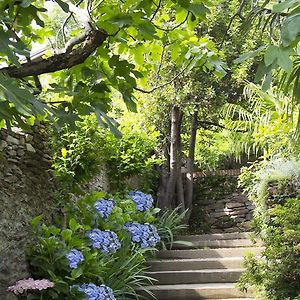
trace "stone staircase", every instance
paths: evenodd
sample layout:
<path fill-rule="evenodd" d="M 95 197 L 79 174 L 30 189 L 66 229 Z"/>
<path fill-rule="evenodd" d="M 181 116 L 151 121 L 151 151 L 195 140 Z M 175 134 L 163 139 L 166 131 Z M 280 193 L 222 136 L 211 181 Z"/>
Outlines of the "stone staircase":
<path fill-rule="evenodd" d="M 160 251 L 155 260 L 149 261 L 149 270 L 148 275 L 157 280 L 154 285 L 147 288 L 160 300 L 175 299 L 189 300 L 198 299 L 250 299 L 254 300 L 250 294 L 244 294 L 235 288 L 235 284 L 243 271 L 243 256 L 248 252 L 252 252 L 258 255 L 262 252 L 262 248 L 260 243 L 253 244 L 249 237 L 249 233 L 226 233 L 222 234 L 210 234 L 194 236 L 182 236 L 177 239 L 190 242 L 190 245 L 174 244 L 175 250 Z"/>

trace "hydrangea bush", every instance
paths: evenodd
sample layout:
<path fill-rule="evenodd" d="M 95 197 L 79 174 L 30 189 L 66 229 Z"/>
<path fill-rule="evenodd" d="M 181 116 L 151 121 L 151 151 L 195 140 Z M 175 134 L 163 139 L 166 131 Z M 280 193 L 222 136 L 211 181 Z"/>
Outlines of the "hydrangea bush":
<path fill-rule="evenodd" d="M 87 235 L 90 239 L 92 243 L 92 247 L 101 250 L 101 252 L 108 254 L 111 253 L 115 253 L 121 246 L 120 242 L 116 233 L 108 230 L 102 231 L 98 229 L 94 229 L 87 232 Z"/>
<path fill-rule="evenodd" d="M 104 285 L 97 286 L 94 284 L 83 284 L 79 286 L 72 286 L 71 289 L 73 289 L 75 288 L 80 292 L 84 293 L 87 299 L 88 300 L 116 300 L 116 299 L 113 293 L 112 289 Z"/>
<path fill-rule="evenodd" d="M 146 223 L 147 224 L 142 224 L 135 222 L 131 222 L 133 223 L 129 223 L 125 224 L 124 228 L 128 230 L 131 234 L 131 237 L 132 241 L 139 244 L 141 248 L 153 247 L 160 241 L 160 237 L 157 232 L 157 229 L 153 225 Z"/>
<path fill-rule="evenodd" d="M 128 197 L 132 198 L 134 202 L 136 205 L 137 210 L 141 211 L 145 211 L 149 209 L 153 206 L 153 199 L 151 195 L 138 191 L 132 191 L 128 193 Z"/>
<path fill-rule="evenodd" d="M 84 261 L 84 257 L 81 251 L 79 251 L 75 249 L 71 249 L 66 255 L 66 257 L 68 260 L 70 268 L 75 269 L 77 268 L 79 263 L 83 261 Z"/>
<path fill-rule="evenodd" d="M 95 208 L 98 213 L 99 213 L 102 218 L 107 219 L 111 213 L 114 206 L 114 202 L 112 200 L 100 199 L 95 204 Z"/>
<path fill-rule="evenodd" d="M 44 299 L 61 299 L 65 300 L 78 299 L 98 300 L 105 299 L 139 299 L 140 296 L 136 294 L 136 288 L 144 285 L 149 285 L 151 279 L 145 275 L 145 263 L 147 255 L 152 255 L 154 248 L 158 246 L 161 239 L 158 232 L 162 232 L 161 228 L 154 227 L 159 223 L 157 217 L 158 209 L 153 207 L 153 197 L 138 191 L 134 191 L 122 196 L 113 196 L 98 192 L 93 193 L 65 208 L 66 214 L 61 222 L 58 222 L 57 226 L 42 224 L 42 217 L 38 216 L 32 222 L 35 232 L 36 241 L 28 248 L 27 256 L 33 278 L 47 279 L 52 284 L 48 288 L 38 291 L 38 297 L 34 298 L 35 293 L 34 289 L 29 290 L 28 297 L 23 294 L 22 299 L 39 299 L 41 293 Z M 15 292 L 11 286 L 10 291 Z"/>

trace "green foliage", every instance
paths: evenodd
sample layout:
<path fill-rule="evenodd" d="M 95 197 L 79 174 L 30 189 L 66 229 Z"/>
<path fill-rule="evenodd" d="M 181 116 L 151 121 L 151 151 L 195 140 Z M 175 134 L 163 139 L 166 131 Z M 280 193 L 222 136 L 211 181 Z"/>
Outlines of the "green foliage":
<path fill-rule="evenodd" d="M 177 208 L 173 210 L 169 209 L 164 210 L 164 211 L 159 217 L 157 220 L 156 225 L 158 229 L 159 234 L 162 239 L 161 245 L 163 250 L 167 249 L 171 249 L 174 242 L 179 243 L 181 242 L 176 240 L 173 238 L 187 228 L 187 226 L 184 222 L 186 211 L 179 213 L 181 207 L 177 207 Z"/>
<path fill-rule="evenodd" d="M 114 196 L 99 192 L 95 192 L 79 200 L 75 203 L 70 203 L 66 209 L 61 223 L 56 226 L 42 223 L 42 216 L 38 216 L 31 221 L 34 231 L 34 241 L 28 249 L 27 254 L 32 275 L 37 278 L 46 278 L 55 283 L 54 289 L 49 289 L 42 292 L 43 299 L 79 299 L 79 295 L 70 291 L 70 286 L 85 283 L 104 284 L 112 288 L 117 299 L 141 299 L 136 293 L 136 288 L 151 284 L 151 279 L 145 274 L 145 261 L 148 255 L 153 255 L 154 248 L 146 248 L 142 249 L 135 243 L 131 241 L 131 237 L 128 231 L 123 226 L 129 222 L 150 223 L 155 224 L 160 235 L 162 246 L 169 245 L 173 240 L 173 235 L 184 226 L 180 224 L 185 214 L 179 214 L 175 211 L 169 211 L 158 217 L 159 209 L 153 208 L 142 212 L 137 210 L 133 200 L 125 196 Z M 92 247 L 85 233 L 92 229 L 109 230 L 117 233 L 122 247 L 115 252 L 106 254 Z M 114 206 L 109 216 L 104 220 L 94 207 L 96 201 L 102 198 L 111 199 L 113 196 Z M 80 250 L 84 256 L 84 260 L 75 268 L 71 269 L 66 255 L 72 249 Z M 37 299 L 32 295 L 28 295 L 28 299 Z"/>
<path fill-rule="evenodd" d="M 92 29 L 106 31 L 108 35 L 100 46 L 83 63 L 64 70 L 58 71 L 51 75 L 42 75 L 41 80 L 44 94 L 56 93 L 59 100 L 55 101 L 43 96 L 35 85 L 35 81 L 30 76 L 20 80 L 15 80 L 16 90 L 24 86 L 27 91 L 22 97 L 12 98 L 1 92 L 1 101 L 5 106 L 5 110 L 0 110 L 1 126 L 17 123 L 21 125 L 28 124 L 30 120 L 42 116 L 61 128 L 65 123 L 74 124 L 80 116 L 95 114 L 101 125 L 114 126 L 105 114 L 111 109 L 111 100 L 115 94 L 123 100 L 129 109 L 136 110 L 134 91 L 141 88 L 150 89 L 157 86 L 148 76 L 160 71 L 162 60 L 168 60 L 179 69 L 188 72 L 192 69 L 198 68 L 223 74 L 224 70 L 218 56 L 218 51 L 211 40 L 205 36 L 198 36 L 195 30 L 200 21 L 205 19 L 211 5 L 211 1 L 182 1 L 168 0 L 162 1 L 110 1 L 83 1 L 75 6 L 73 1 L 57 1 L 49 3 L 43 0 L 21 1 L 5 0 L 0 3 L 1 18 L 4 22 L 0 25 L 1 63 L 10 66 L 20 66 L 20 62 L 26 61 L 31 50 L 36 51 L 36 44 L 40 43 L 45 50 L 44 57 L 54 56 L 58 52 L 63 52 L 71 39 L 87 32 L 87 22 Z M 8 76 L 4 71 L 4 76 L 7 81 Z M 78 43 L 74 48 L 83 46 Z M 54 49 L 57 44 L 61 49 Z M 16 104 L 17 100 L 22 105 Z"/>
<path fill-rule="evenodd" d="M 259 65 L 256 74 L 256 82 L 263 81 L 262 89 L 267 90 L 273 84 L 278 86 L 289 95 L 292 95 L 295 100 L 295 104 L 299 103 L 299 66 L 298 61 L 299 51 L 298 47 L 299 43 L 299 10 L 300 6 L 298 1 L 290 1 L 288 0 L 279 2 L 269 0 L 265 1 L 252 1 L 252 5 L 251 10 L 245 19 L 243 27 L 247 29 L 257 27 L 262 31 L 261 47 L 259 51 L 253 51 L 254 54 L 261 54 Z M 243 57 L 247 58 L 253 56 L 246 52 L 237 62 L 242 60 Z M 278 85 L 278 78 L 282 80 Z"/>
<path fill-rule="evenodd" d="M 154 130 L 146 132 L 144 132 L 137 128 L 128 124 L 121 126 L 123 134 L 122 138 L 118 139 L 112 133 L 107 133 L 103 138 L 101 153 L 105 158 L 108 168 L 109 176 L 115 189 L 119 190 L 126 185 L 126 180 L 132 178 L 137 181 L 141 188 L 148 191 L 153 188 L 153 184 L 157 178 L 159 174 L 155 171 L 154 167 L 160 164 L 162 160 L 158 158 L 155 150 L 158 146 L 159 132 Z"/>
<path fill-rule="evenodd" d="M 131 240 L 129 233 L 123 228 L 126 223 L 135 221 L 142 223 L 155 221 L 155 216 L 158 211 L 155 208 L 145 212 L 140 212 L 136 210 L 134 202 L 128 198 L 114 198 L 115 205 L 108 219 L 104 220 L 96 211 L 93 204 L 100 198 L 110 196 L 97 192 L 80 199 L 76 204 L 70 204 L 62 224 L 57 226 L 42 224 L 39 216 L 31 222 L 35 229 L 35 242 L 28 248 L 28 258 L 32 274 L 37 277 L 47 278 L 56 284 L 53 289 L 43 292 L 43 296 L 47 299 L 77 299 L 70 291 L 70 286 L 76 284 L 93 282 L 94 284 L 99 285 L 104 283 L 113 289 L 116 296 L 120 299 L 129 299 L 132 297 L 139 299 L 135 291 L 136 288 L 149 283 L 150 278 L 144 274 L 146 252 L 152 249 L 141 249 L 135 244 Z M 116 232 L 121 242 L 122 246 L 115 254 L 105 254 L 98 250 L 91 248 L 90 243 L 86 235 L 87 230 L 96 229 L 105 230 L 110 230 Z M 76 269 L 71 269 L 65 256 L 68 251 L 74 248 L 80 250 L 84 256 L 84 260 Z"/>
<path fill-rule="evenodd" d="M 254 285 L 264 298 L 277 300 L 284 299 L 298 299 L 300 292 L 299 286 L 300 246 L 300 228 L 299 224 L 300 204 L 300 192 L 299 188 L 300 176 L 300 171 L 299 162 L 280 159 L 274 161 L 257 163 L 251 170 L 244 171 L 240 178 L 240 182 L 249 196 L 251 200 L 255 202 L 256 206 L 253 223 L 257 232 L 263 241 L 265 246 L 261 260 L 252 256 L 248 256 L 245 261 L 246 271 L 242 276 L 239 285 L 241 289 L 245 290 Z"/>
<path fill-rule="evenodd" d="M 249 83 L 245 89 L 245 94 L 246 102 L 242 102 L 238 104 L 227 103 L 223 107 L 221 114 L 224 117 L 223 124 L 227 129 L 232 130 L 228 134 L 230 148 L 236 157 L 240 157 L 243 152 L 249 156 L 253 155 L 266 157 L 274 157 L 278 155 L 290 155 L 297 152 L 298 146 L 296 141 L 297 127 L 297 112 L 292 108 L 290 99 L 277 89 L 272 89 L 267 92 L 263 92 L 259 86 Z"/>
<path fill-rule="evenodd" d="M 101 148 L 99 143 L 97 141 L 99 134 L 99 130 L 95 124 L 88 121 L 81 123 L 76 131 L 71 130 L 69 126 L 65 126 L 63 130 L 53 136 L 52 143 L 52 147 L 54 150 L 53 162 L 52 166 L 58 179 L 65 185 L 74 186 L 89 179 L 92 175 L 96 173 L 103 162 L 104 157 L 100 155 Z"/>
<path fill-rule="evenodd" d="M 228 154 L 230 153 L 229 149 L 229 145 L 228 141 L 222 132 L 215 131 L 209 130 L 199 129 L 197 133 L 197 142 L 195 152 L 195 163 L 197 167 L 201 170 L 215 170 L 221 167 Z"/>
<path fill-rule="evenodd" d="M 65 126 L 63 130 L 55 135 L 52 144 L 55 151 L 53 159 L 53 169 L 63 185 L 67 185 L 73 189 L 79 184 L 88 180 L 91 176 L 96 174 L 99 169 L 105 165 L 107 169 L 111 187 L 116 190 L 125 189 L 131 183 L 127 180 L 136 176 L 139 184 L 139 187 L 149 191 L 153 188 L 153 184 L 158 175 L 153 168 L 161 162 L 155 153 L 155 150 L 158 145 L 159 132 L 151 130 L 146 133 L 128 123 L 123 123 L 120 128 L 123 133 L 121 137 L 117 137 L 110 131 L 98 127 L 94 119 L 86 119 L 84 122 L 78 123 L 78 130 L 71 130 L 70 126 Z"/>
<path fill-rule="evenodd" d="M 263 260 L 251 256 L 246 258 L 245 266 L 248 270 L 242 275 L 239 286 L 244 290 L 254 284 L 260 292 L 265 296 L 265 299 L 270 299 L 279 300 L 284 299 L 288 300 L 295 299 L 299 296 L 300 292 L 299 282 L 300 278 L 300 238 L 299 220 L 300 208 L 300 198 L 292 198 L 286 200 L 284 204 L 276 204 L 269 212 L 271 217 L 263 239 L 266 248 L 262 254 Z"/>

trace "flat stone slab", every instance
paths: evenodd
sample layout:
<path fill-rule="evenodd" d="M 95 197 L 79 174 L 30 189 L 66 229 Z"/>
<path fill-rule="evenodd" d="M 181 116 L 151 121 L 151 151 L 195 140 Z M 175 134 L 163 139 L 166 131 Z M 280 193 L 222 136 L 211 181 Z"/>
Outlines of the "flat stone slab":
<path fill-rule="evenodd" d="M 232 233 L 217 233 L 213 234 L 193 235 L 182 235 L 175 238 L 178 240 L 192 241 L 197 240 L 219 240 L 238 239 L 246 239 L 253 235 L 253 232 L 246 232 L 242 233 L 238 232 L 234 232 Z"/>
<path fill-rule="evenodd" d="M 189 284 L 167 285 L 158 285 L 146 287 L 157 297 L 158 300 L 176 300 L 178 299 L 183 300 L 206 299 L 233 299 L 245 299 L 245 297 L 251 297 L 251 295 L 240 292 L 239 290 L 235 288 L 235 284 L 231 283 L 211 283 L 207 284 Z"/>
<path fill-rule="evenodd" d="M 166 258 L 173 259 L 180 258 L 184 259 L 201 258 L 205 258 L 228 257 L 242 257 L 248 253 L 259 254 L 262 252 L 263 248 L 261 247 L 242 247 L 238 248 L 229 248 L 207 249 L 202 249 L 180 250 L 167 250 L 158 252 L 157 257 L 160 258 Z"/>

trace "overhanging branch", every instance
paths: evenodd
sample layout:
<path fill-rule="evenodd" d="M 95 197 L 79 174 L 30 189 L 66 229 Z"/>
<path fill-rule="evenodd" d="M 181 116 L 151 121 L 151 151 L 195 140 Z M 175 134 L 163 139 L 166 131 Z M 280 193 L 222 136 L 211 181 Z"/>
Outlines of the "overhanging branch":
<path fill-rule="evenodd" d="M 134 87 L 134 89 L 143 93 L 151 93 L 159 89 L 171 84 L 180 76 L 185 72 L 192 62 L 194 58 L 195 57 L 192 57 L 187 65 L 178 73 L 170 80 L 160 85 L 156 86 L 149 90 L 145 90 L 137 87 Z"/>
<path fill-rule="evenodd" d="M 82 63 L 106 40 L 107 36 L 106 31 L 102 30 L 91 30 L 87 35 L 82 45 L 73 50 L 72 51 L 54 55 L 46 59 L 42 59 L 38 61 L 34 62 L 28 62 L 23 64 L 19 67 L 7 67 L 0 69 L 0 73 L 1 72 L 5 73 L 11 77 L 16 78 L 23 78 L 29 76 L 34 76 L 49 73 L 55 72 L 61 70 L 70 68 L 74 66 Z"/>

